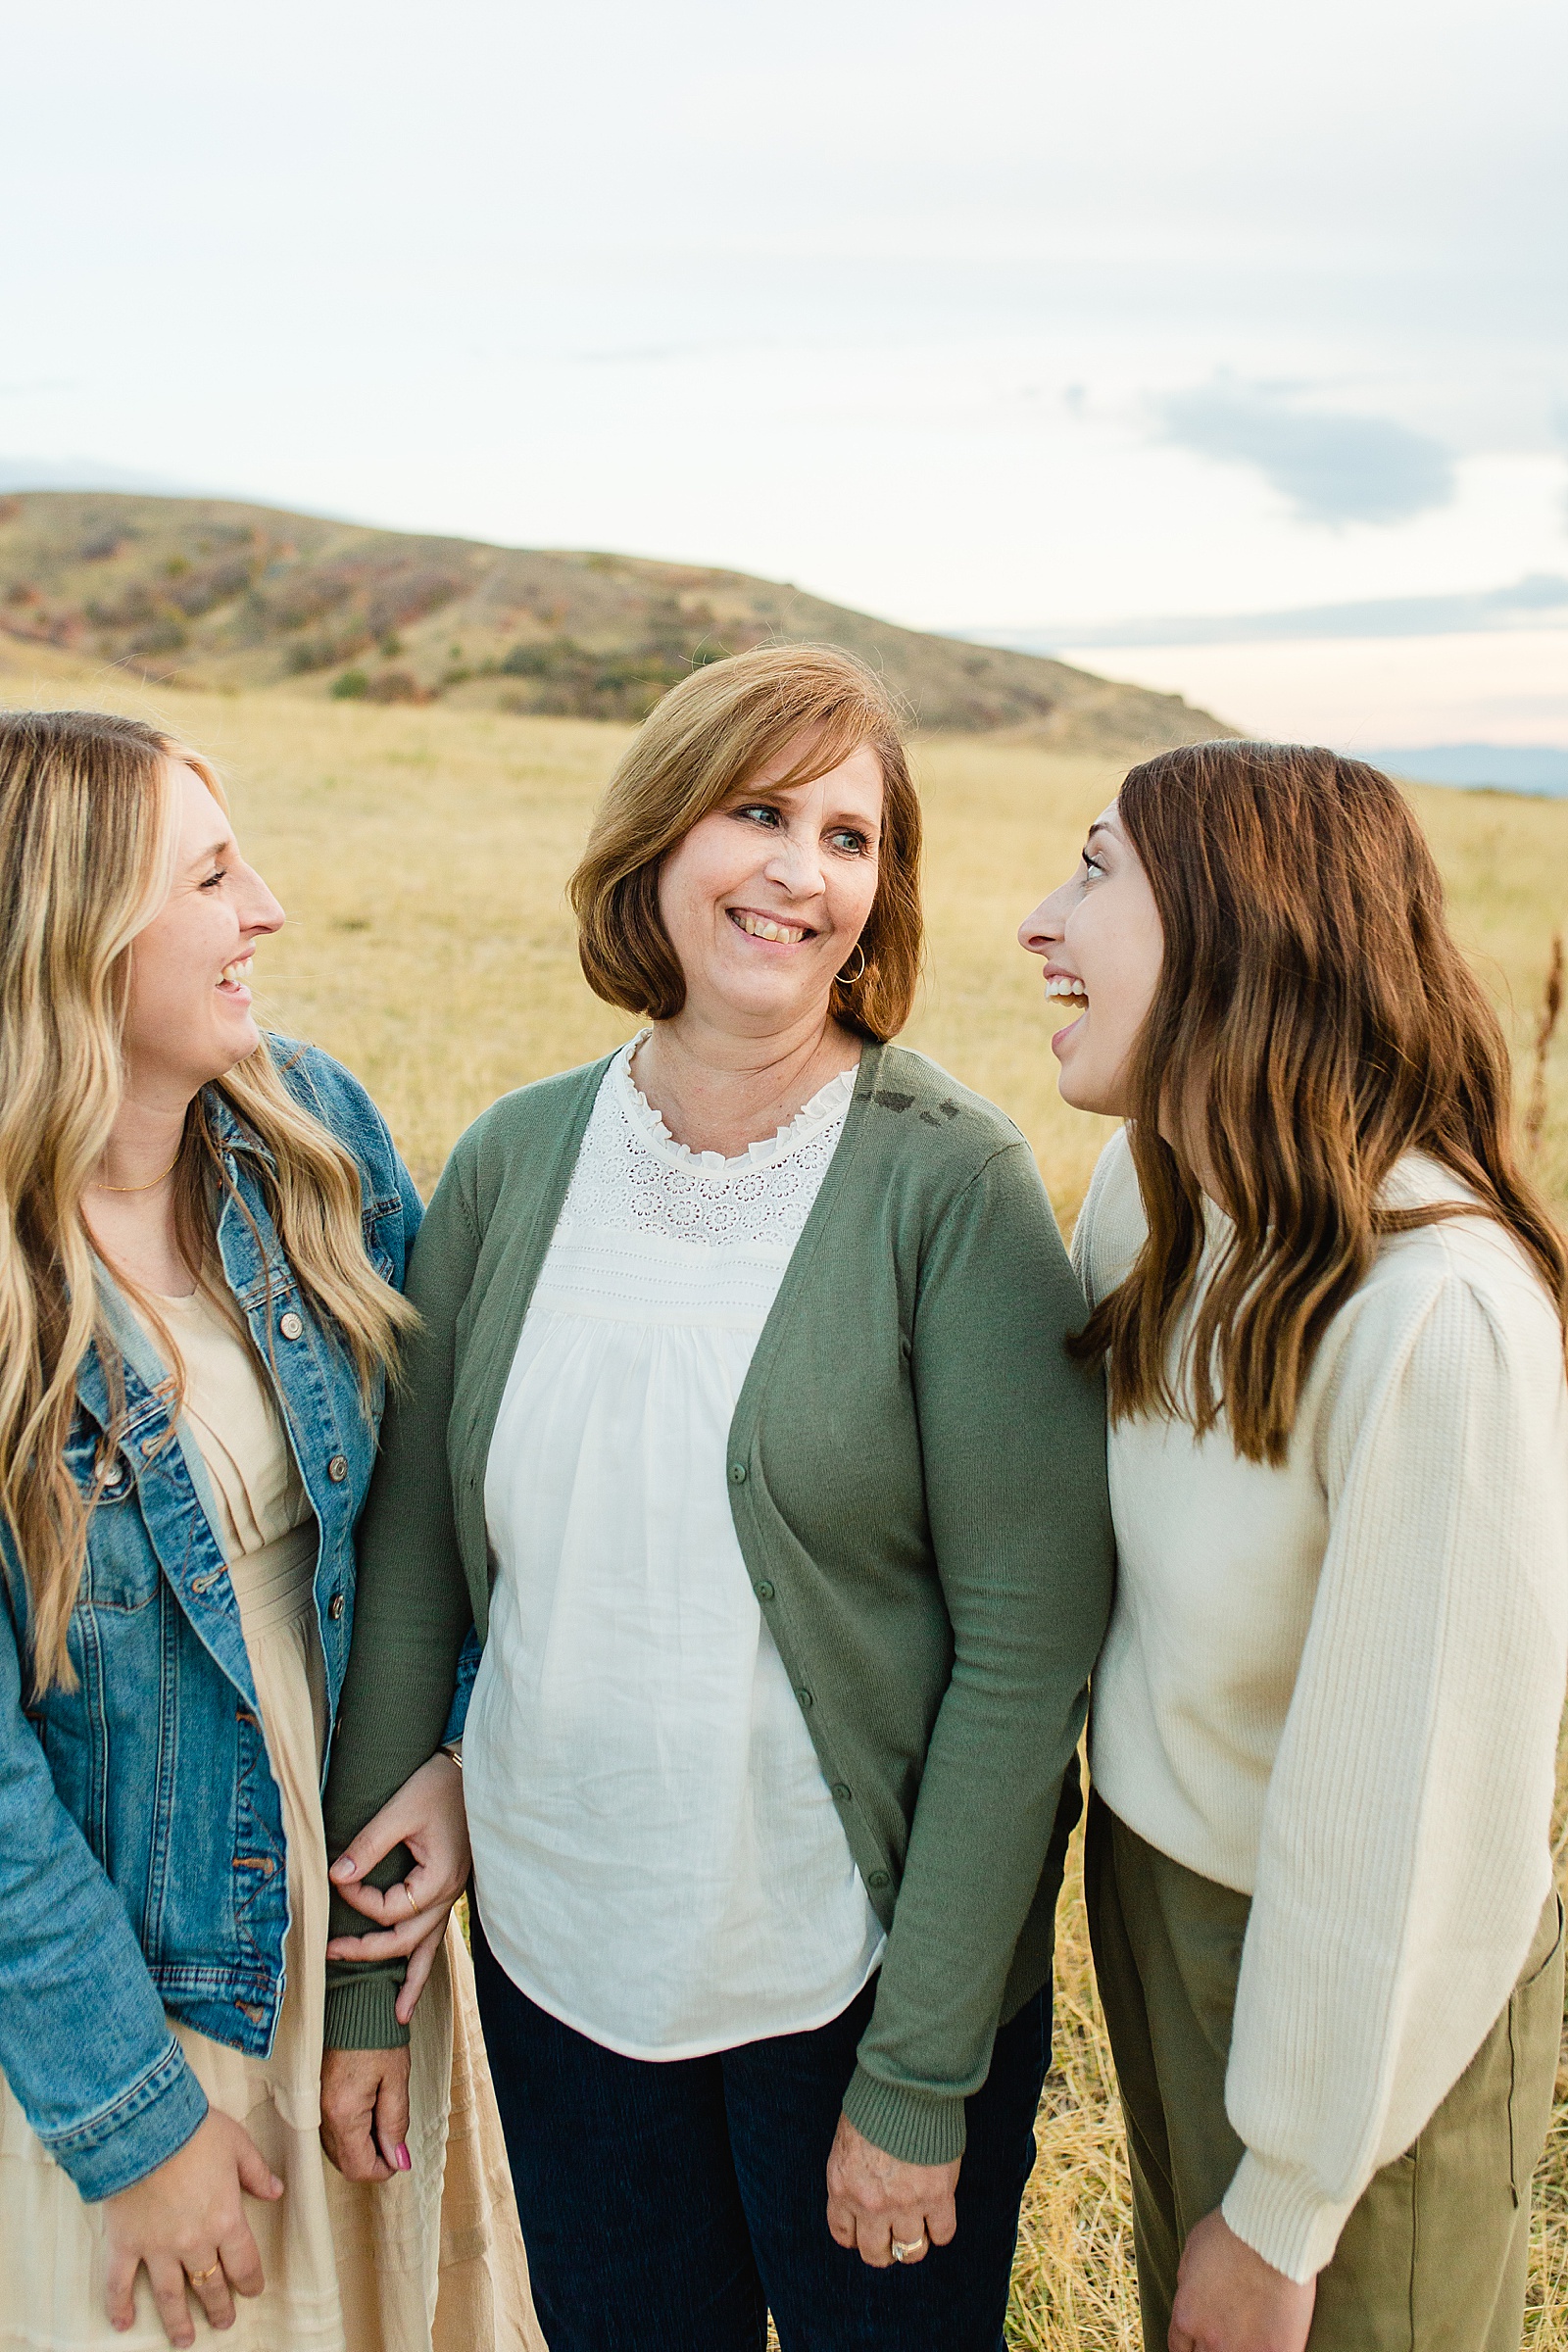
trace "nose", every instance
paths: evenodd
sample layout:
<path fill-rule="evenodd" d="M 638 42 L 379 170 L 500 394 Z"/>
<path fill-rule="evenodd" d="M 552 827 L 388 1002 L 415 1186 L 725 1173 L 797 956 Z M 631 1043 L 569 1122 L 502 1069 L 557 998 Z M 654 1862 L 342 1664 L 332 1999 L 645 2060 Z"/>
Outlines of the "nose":
<path fill-rule="evenodd" d="M 820 844 L 813 834 L 801 833 L 792 827 L 777 836 L 764 866 L 765 877 L 796 897 L 807 898 L 819 895 L 824 887 L 824 871 Z"/>
<path fill-rule="evenodd" d="M 241 927 L 248 934 L 262 936 L 273 934 L 282 928 L 286 920 L 285 911 L 255 869 L 249 869 L 248 876 L 250 887 L 241 909 Z"/>
<path fill-rule="evenodd" d="M 1045 958 L 1062 936 L 1063 915 L 1058 904 L 1063 894 L 1059 889 L 1046 898 L 1025 917 L 1017 932 L 1018 944 L 1026 952 Z"/>

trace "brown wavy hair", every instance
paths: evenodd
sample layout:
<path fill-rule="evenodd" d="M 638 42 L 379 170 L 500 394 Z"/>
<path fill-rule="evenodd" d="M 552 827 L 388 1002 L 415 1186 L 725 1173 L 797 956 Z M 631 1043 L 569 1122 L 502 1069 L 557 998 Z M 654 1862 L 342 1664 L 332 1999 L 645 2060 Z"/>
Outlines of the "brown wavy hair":
<path fill-rule="evenodd" d="M 223 806 L 220 779 L 198 754 L 141 722 L 95 711 L 0 712 L 0 1510 L 28 1592 L 34 1687 L 71 1686 L 67 1636 L 85 1555 L 89 1510 L 67 1463 L 78 1372 L 90 1347 L 101 1349 L 112 1396 L 121 1388 L 120 1365 L 100 1311 L 83 1198 L 103 1155 L 123 1093 L 122 1042 L 133 940 L 168 898 L 176 838 L 175 762 L 190 764 Z M 198 1094 L 187 1112 L 175 1177 L 175 1227 L 200 1286 L 236 1317 L 217 1254 L 216 1223 L 225 1197 L 247 1213 L 230 1181 L 212 1112 L 224 1102 L 260 1150 L 252 1159 L 285 1255 L 305 1294 L 338 1330 L 368 1397 L 415 1313 L 377 1274 L 365 1249 L 359 1170 L 351 1153 L 288 1090 L 272 1040 Z M 100 1452 L 98 1488 L 112 1470 L 113 1454 Z M 183 1379 L 171 1342 L 176 1401 Z M 155 1301 L 138 1298 L 163 1329 Z"/>
<path fill-rule="evenodd" d="M 1512 1138 L 1512 1065 L 1499 1021 L 1448 932 L 1438 867 L 1402 796 L 1377 769 L 1320 749 L 1220 740 L 1170 751 L 1132 769 L 1119 792 L 1118 814 L 1152 888 L 1165 937 L 1161 977 L 1129 1070 L 1130 1142 L 1148 1221 L 1148 1238 L 1126 1280 L 1098 1305 L 1076 1347 L 1085 1358 L 1104 1357 L 1113 1416 L 1179 1411 L 1202 1435 L 1224 1415 L 1239 1455 L 1281 1463 L 1315 1353 L 1331 1319 L 1367 1276 L 1382 1237 L 1465 1211 L 1442 1204 L 1399 1210 L 1379 1204 L 1384 1184 L 1403 1152 L 1422 1151 L 1444 1165 L 1516 1238 L 1563 1316 L 1568 1300 L 1568 1251 L 1543 1200 L 1519 1167 Z M 1182 1362 L 1171 1361 L 1177 1324 L 1193 1303 L 1204 1235 L 1200 1179 L 1181 1139 L 1184 1116 L 1194 1122 L 1235 1231 L 1200 1299 Z"/>
<path fill-rule="evenodd" d="M 791 787 L 826 773 L 862 745 L 871 746 L 881 766 L 884 796 L 877 892 L 859 941 L 865 968 L 854 982 L 834 981 L 830 1003 L 834 1019 L 878 1042 L 896 1035 L 909 1017 L 924 947 L 920 890 L 921 817 L 893 697 L 875 673 L 855 657 L 827 645 L 764 646 L 704 666 L 665 695 L 643 724 L 609 784 L 567 893 L 578 921 L 580 962 L 589 985 L 603 1000 L 657 1020 L 674 1017 L 685 1002 L 685 982 L 659 908 L 659 877 L 662 860 L 697 822 L 726 802 L 798 736 L 808 738 L 804 756 L 778 783 Z"/>

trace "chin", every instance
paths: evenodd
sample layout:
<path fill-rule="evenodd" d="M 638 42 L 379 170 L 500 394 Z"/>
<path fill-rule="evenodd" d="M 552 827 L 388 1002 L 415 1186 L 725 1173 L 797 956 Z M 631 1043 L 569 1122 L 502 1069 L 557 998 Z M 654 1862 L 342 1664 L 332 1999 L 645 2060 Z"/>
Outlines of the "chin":
<path fill-rule="evenodd" d="M 242 1060 L 250 1056 L 262 1043 L 261 1032 L 254 1018 L 248 1015 L 242 1023 L 236 1023 L 231 1031 L 219 1042 L 219 1050 L 223 1055 L 220 1067 L 213 1073 L 214 1077 L 220 1077 Z"/>
<path fill-rule="evenodd" d="M 1076 1110 L 1097 1115 L 1118 1115 L 1113 1104 L 1107 1100 L 1105 1090 L 1096 1085 L 1091 1077 L 1064 1067 L 1058 1075 L 1058 1092 L 1062 1101 Z"/>

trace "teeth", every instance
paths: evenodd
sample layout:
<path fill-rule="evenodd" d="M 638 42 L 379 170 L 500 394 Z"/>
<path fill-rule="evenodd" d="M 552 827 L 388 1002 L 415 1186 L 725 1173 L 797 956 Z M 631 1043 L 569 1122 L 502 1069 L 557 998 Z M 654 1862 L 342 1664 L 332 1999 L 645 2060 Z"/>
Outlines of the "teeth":
<path fill-rule="evenodd" d="M 227 984 L 242 985 L 247 980 L 252 968 L 253 957 L 248 956 L 232 962 L 224 967 L 221 974 L 222 981 Z"/>
<path fill-rule="evenodd" d="M 738 926 L 749 935 L 762 939 L 796 945 L 806 937 L 806 928 L 779 923 L 747 912 L 741 912 L 735 916 Z"/>
<path fill-rule="evenodd" d="M 1050 998 L 1056 998 L 1088 1004 L 1087 994 L 1080 980 L 1063 976 L 1052 976 L 1046 983 L 1046 995 Z"/>

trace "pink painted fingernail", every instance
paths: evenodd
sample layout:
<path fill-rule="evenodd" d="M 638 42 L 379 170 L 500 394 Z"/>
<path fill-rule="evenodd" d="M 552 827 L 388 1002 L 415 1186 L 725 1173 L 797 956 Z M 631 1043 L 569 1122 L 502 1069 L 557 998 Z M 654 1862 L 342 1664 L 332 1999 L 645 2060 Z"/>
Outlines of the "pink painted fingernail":
<path fill-rule="evenodd" d="M 412 2171 L 412 2160 L 406 2143 L 399 2142 L 395 2150 L 395 2155 L 399 2170 Z"/>

